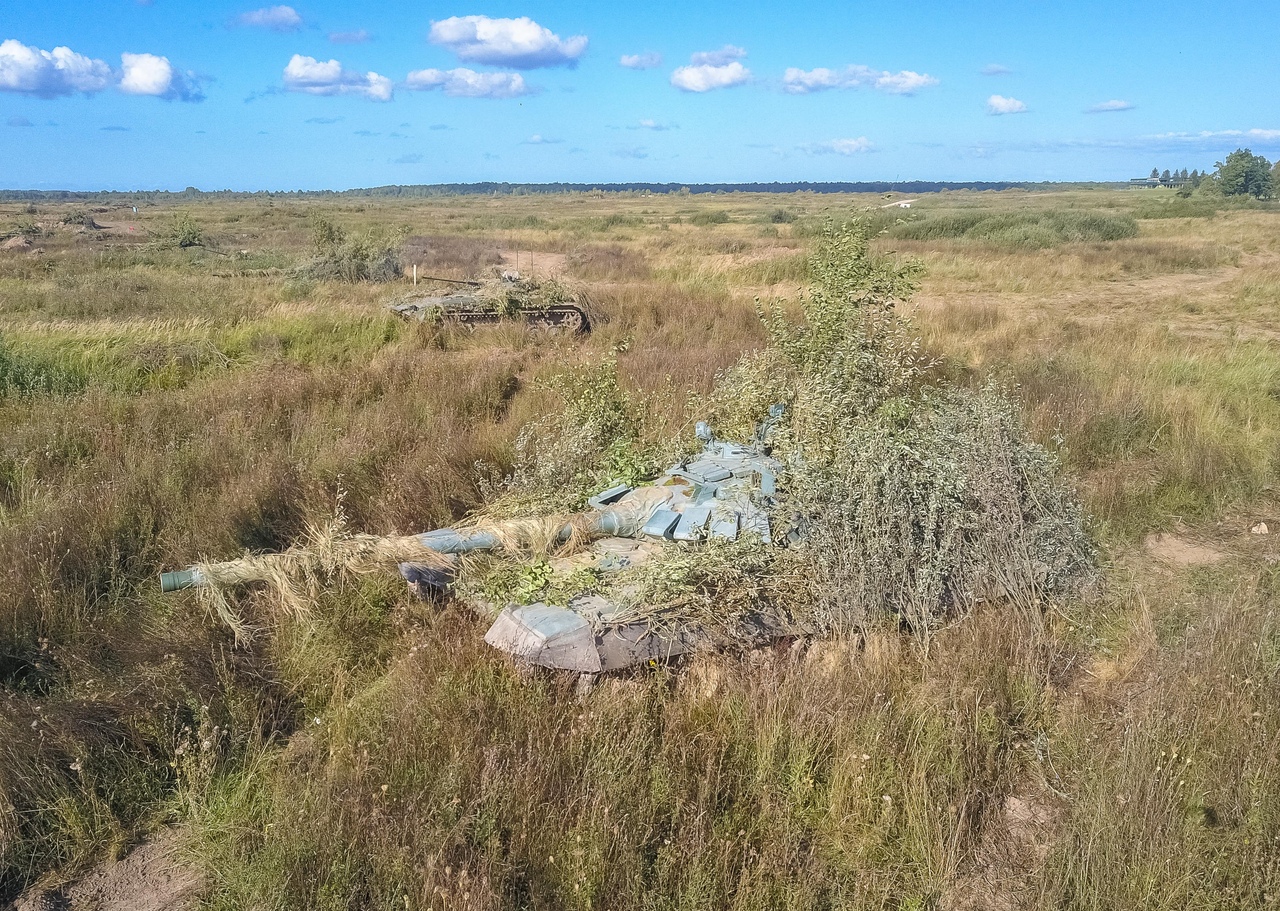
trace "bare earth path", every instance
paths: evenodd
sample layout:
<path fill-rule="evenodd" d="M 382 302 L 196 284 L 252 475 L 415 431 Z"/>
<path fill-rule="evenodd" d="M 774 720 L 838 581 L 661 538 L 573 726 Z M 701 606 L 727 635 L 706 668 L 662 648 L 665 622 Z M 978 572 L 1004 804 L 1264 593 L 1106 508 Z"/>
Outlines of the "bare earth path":
<path fill-rule="evenodd" d="M 15 911 L 143 911 L 188 911 L 195 908 L 201 884 L 201 877 L 179 858 L 177 849 L 179 838 L 177 831 L 166 829 L 116 862 L 100 866 L 82 878 L 64 886 L 50 890 L 34 887 L 22 896 L 10 907 Z"/>

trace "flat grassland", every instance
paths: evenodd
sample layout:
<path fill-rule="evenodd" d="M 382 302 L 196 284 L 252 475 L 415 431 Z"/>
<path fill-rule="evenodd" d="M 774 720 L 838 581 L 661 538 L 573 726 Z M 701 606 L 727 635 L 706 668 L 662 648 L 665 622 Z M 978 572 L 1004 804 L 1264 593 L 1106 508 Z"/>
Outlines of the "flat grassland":
<path fill-rule="evenodd" d="M 588 195 L 381 200 L 271 197 L 91 211 L 92 205 L 0 205 L 0 226 L 24 229 L 38 249 L 0 251 L 0 902 L 45 874 L 73 875 L 167 822 L 179 822 L 210 908 L 1258 908 L 1280 898 L 1280 210 L 1178 199 L 1161 190 L 931 193 L 900 210 L 880 196 Z M 991 605 L 952 619 L 925 645 L 885 624 L 850 640 L 697 659 L 604 682 L 584 701 L 556 674 L 525 678 L 480 641 L 485 623 L 457 606 L 439 611 L 411 602 L 393 577 L 325 597 L 312 624 L 285 624 L 241 648 L 187 596 L 161 600 L 153 574 L 199 560 L 287 546 L 341 505 L 353 528 L 407 534 L 448 524 L 481 504 L 482 481 L 510 465 L 520 427 L 557 406 L 551 377 L 614 357 L 623 388 L 646 401 L 652 435 L 688 434 L 718 373 L 764 342 L 757 300 L 796 299 L 807 282 L 807 252 L 823 221 L 862 214 L 878 232 L 875 248 L 924 262 L 913 314 L 941 377 L 1007 386 L 1037 441 L 1059 452 L 1088 509 L 1104 567 L 1101 588 L 1080 602 L 1044 605 L 1042 624 Z M 304 270 L 318 216 L 349 232 L 406 228 L 405 257 L 425 274 L 462 279 L 504 263 L 584 287 L 602 318 L 588 337 L 554 337 L 510 325 L 474 331 L 401 323 L 383 305 L 408 285 L 309 280 Z M 202 231 L 204 246 L 168 245 L 187 225 Z"/>

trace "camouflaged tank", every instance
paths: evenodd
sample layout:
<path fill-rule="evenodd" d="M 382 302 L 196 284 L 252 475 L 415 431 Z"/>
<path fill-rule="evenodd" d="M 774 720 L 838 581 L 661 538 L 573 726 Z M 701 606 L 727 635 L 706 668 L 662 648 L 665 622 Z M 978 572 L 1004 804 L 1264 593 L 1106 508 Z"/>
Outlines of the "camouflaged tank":
<path fill-rule="evenodd" d="M 425 282 L 451 286 L 455 290 L 415 293 L 388 306 L 393 311 L 406 320 L 456 322 L 471 328 L 520 319 L 532 328 L 577 333 L 590 331 L 589 305 L 585 296 L 552 280 L 542 281 L 523 278 L 516 272 L 504 272 L 499 277 L 484 281 L 464 281 L 426 277 Z"/>
<path fill-rule="evenodd" d="M 672 466 L 652 482 L 637 486 L 621 484 L 599 492 L 587 502 L 590 508 L 566 521 L 553 535 L 560 542 L 586 538 L 590 543 L 556 562 L 561 572 L 588 571 L 595 579 L 616 574 L 626 580 L 626 571 L 661 558 L 670 546 L 699 547 L 711 542 L 744 540 L 764 548 L 775 542 L 772 516 L 781 464 L 771 456 L 767 440 L 772 426 L 783 415 L 783 405 L 774 405 L 750 442 L 718 440 L 705 422 L 696 426 L 702 450 Z M 484 637 L 488 644 L 528 664 L 594 675 L 683 654 L 700 647 L 720 645 L 707 627 L 696 622 L 655 623 L 662 606 L 636 604 L 632 586 L 591 586 L 563 603 L 494 603 L 481 588 L 468 585 L 466 556 L 504 550 L 503 536 L 498 530 L 443 528 L 411 537 L 431 562 L 399 562 L 400 573 L 416 596 L 431 599 L 456 594 L 483 616 L 496 617 Z M 184 571 L 161 575 L 163 592 L 215 584 L 197 566 Z M 744 638 L 758 643 L 786 633 L 759 617 L 748 629 Z M 785 535 L 795 541 L 799 532 L 790 528 Z"/>
<path fill-rule="evenodd" d="M 616 485 L 589 499 L 590 510 L 560 531 L 566 541 L 578 529 L 588 529 L 594 539 L 585 550 L 554 562 L 561 575 L 584 569 L 603 576 L 623 572 L 659 558 L 668 543 L 694 547 L 713 540 L 734 541 L 741 536 L 767 546 L 774 542 L 769 513 L 774 504 L 781 465 L 768 454 L 767 435 L 783 409 L 776 405 L 752 442 L 717 440 L 706 423 L 696 425 L 702 451 L 672 466 L 653 482 L 638 486 Z M 566 604 L 496 604 L 477 594 L 467 598 L 480 613 L 497 617 L 485 636 L 486 643 L 525 662 L 539 666 L 595 674 L 680 655 L 703 645 L 715 645 L 707 631 L 694 624 L 658 624 L 646 619 L 651 611 L 633 603 L 626 585 L 606 596 L 590 591 L 570 597 Z M 423 545 L 457 554 L 493 548 L 497 542 L 483 534 L 466 537 L 448 528 L 421 536 Z M 415 593 L 427 598 L 455 583 L 437 569 L 406 563 L 399 570 Z M 764 640 L 783 631 L 769 629 L 763 620 L 750 638 Z"/>

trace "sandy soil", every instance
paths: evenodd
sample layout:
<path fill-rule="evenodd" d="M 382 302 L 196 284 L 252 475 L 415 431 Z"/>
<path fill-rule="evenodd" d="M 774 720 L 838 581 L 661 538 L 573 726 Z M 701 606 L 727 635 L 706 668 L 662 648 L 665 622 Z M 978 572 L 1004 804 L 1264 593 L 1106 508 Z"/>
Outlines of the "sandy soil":
<path fill-rule="evenodd" d="M 155 911 L 190 911 L 195 908 L 201 885 L 200 876 L 177 858 L 178 834 L 171 829 L 157 834 L 152 840 L 139 846 L 118 861 L 100 866 L 81 879 L 54 889 L 33 887 L 12 906 L 13 911 Z"/>

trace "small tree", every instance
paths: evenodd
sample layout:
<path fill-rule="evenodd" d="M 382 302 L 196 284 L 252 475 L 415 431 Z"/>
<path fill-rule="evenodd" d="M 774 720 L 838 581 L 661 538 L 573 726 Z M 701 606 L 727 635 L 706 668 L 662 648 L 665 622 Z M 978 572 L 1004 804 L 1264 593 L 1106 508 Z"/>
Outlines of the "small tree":
<path fill-rule="evenodd" d="M 1167 181 L 1171 179 L 1171 174 L 1169 169 L 1165 169 L 1160 176 L 1161 181 Z"/>
<path fill-rule="evenodd" d="M 1274 188 L 1271 162 L 1261 155 L 1255 155 L 1248 149 L 1238 149 L 1226 157 L 1226 162 L 1217 162 L 1217 183 L 1223 195 L 1249 195 L 1259 198 L 1270 198 Z"/>
<path fill-rule="evenodd" d="M 1181 171 L 1179 176 L 1181 180 L 1186 180 L 1189 178 L 1189 174 L 1185 166 Z"/>
<path fill-rule="evenodd" d="M 1150 179 L 1159 179 L 1159 172 L 1158 168 L 1152 168 L 1150 175 Z"/>
<path fill-rule="evenodd" d="M 184 249 L 205 245 L 204 230 L 187 211 L 180 211 L 174 215 L 171 222 L 158 242 L 159 246 Z"/>

